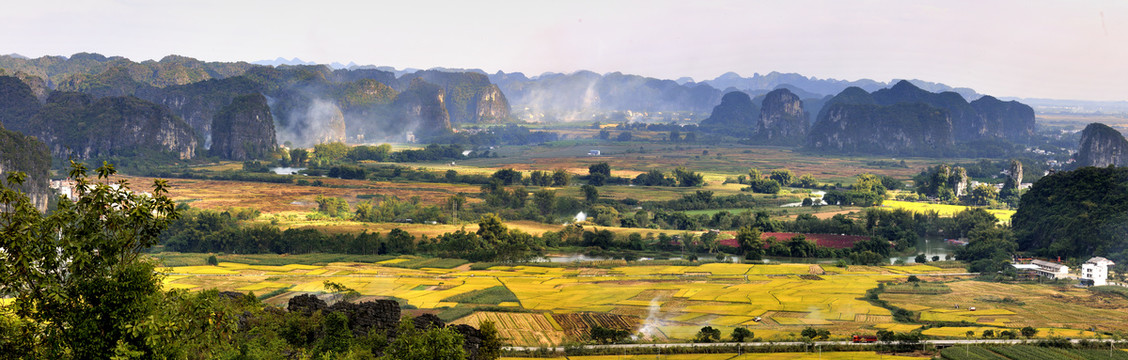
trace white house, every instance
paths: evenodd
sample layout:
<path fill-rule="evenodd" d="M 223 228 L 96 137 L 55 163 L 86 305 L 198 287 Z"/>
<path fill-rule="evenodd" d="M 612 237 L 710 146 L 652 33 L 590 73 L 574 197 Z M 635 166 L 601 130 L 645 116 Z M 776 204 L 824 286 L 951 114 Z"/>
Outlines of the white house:
<path fill-rule="evenodd" d="M 1033 260 L 1030 264 L 1037 266 L 1037 270 L 1040 275 L 1051 279 L 1066 278 L 1069 272 L 1069 268 L 1064 265 L 1048 261 L 1038 260 Z"/>
<path fill-rule="evenodd" d="M 588 156 L 599 156 L 601 155 L 601 151 L 599 150 L 589 150 Z"/>
<path fill-rule="evenodd" d="M 1093 257 L 1083 264 L 1082 263 L 1081 280 L 1082 284 L 1090 286 L 1100 286 L 1107 285 L 1108 272 L 1108 268 L 1115 264 L 1111 261 L 1102 257 Z"/>

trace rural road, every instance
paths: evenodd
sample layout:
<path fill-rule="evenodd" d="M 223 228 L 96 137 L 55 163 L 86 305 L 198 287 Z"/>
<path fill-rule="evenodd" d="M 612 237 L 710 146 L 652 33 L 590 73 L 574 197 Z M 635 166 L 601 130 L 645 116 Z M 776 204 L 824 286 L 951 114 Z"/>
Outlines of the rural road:
<path fill-rule="evenodd" d="M 757 342 L 735 343 L 730 342 L 720 343 L 689 343 L 627 344 L 593 345 L 582 345 L 583 349 L 619 349 L 642 348 L 679 348 L 743 346 L 747 347 L 770 346 L 799 346 L 808 345 L 813 346 L 846 345 L 866 346 L 876 343 L 854 343 L 850 341 L 817 341 L 815 342 Z M 943 347 L 976 344 L 1019 344 L 1033 342 L 1025 339 L 970 339 L 968 340 L 923 340 L 920 342 Z M 566 349 L 562 347 L 539 348 L 535 347 L 506 347 L 503 349 L 513 351 L 535 351 L 539 349 L 546 349 L 556 352 L 562 352 Z M 1071 339 L 1070 341 L 1075 344 L 1080 343 L 1081 339 Z M 1128 340 L 1119 340 L 1117 344 L 1128 344 Z"/>

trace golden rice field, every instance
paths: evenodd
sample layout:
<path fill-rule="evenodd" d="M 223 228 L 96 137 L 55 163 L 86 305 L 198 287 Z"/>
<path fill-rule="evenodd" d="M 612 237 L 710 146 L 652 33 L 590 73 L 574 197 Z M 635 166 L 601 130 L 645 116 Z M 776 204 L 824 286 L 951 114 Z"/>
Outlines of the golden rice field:
<path fill-rule="evenodd" d="M 916 202 L 912 202 L 893 200 L 885 200 L 882 206 L 898 209 L 905 209 L 911 211 L 918 212 L 935 211 L 941 216 L 953 216 L 957 213 L 972 207 L 959 205 L 935 204 Z M 1015 212 L 1014 210 L 985 209 L 987 212 L 993 214 L 1003 223 L 1009 223 L 1011 218 Z"/>
<path fill-rule="evenodd" d="M 1030 326 L 1041 329 L 1039 336 L 1055 335 L 1060 336 L 1084 336 L 1092 334 L 1068 329 L 1087 329 L 1094 328 L 1104 331 L 1128 331 L 1128 298 L 1093 293 L 1087 290 L 1068 286 L 1053 286 L 1034 284 L 1006 284 L 971 281 L 958 281 L 949 283 L 952 293 L 932 295 L 882 293 L 881 298 L 896 306 L 920 313 L 922 320 L 947 321 L 957 322 L 962 321 L 993 327 L 1019 328 Z M 963 337 L 968 329 L 939 328 L 926 330 L 927 335 Z M 1011 298 L 1013 301 L 1001 302 L 1003 298 Z M 974 328 L 978 333 L 987 328 Z"/>
<path fill-rule="evenodd" d="M 565 314 L 608 314 L 630 320 L 624 323 L 652 329 L 643 337 L 661 341 L 690 340 L 703 325 L 718 328 L 726 335 L 735 327 L 746 327 L 762 340 L 796 340 L 804 327 L 812 326 L 830 329 L 833 339 L 843 339 L 855 333 L 872 333 L 881 328 L 905 333 L 920 326 L 894 323 L 890 312 L 860 299 L 880 282 L 903 281 L 908 274 L 944 273 L 948 270 L 930 265 L 822 267 L 800 264 L 765 265 L 713 263 L 690 266 L 627 266 L 604 268 L 516 266 L 496 266 L 483 270 L 426 268 L 414 269 L 390 267 L 407 259 L 388 259 L 375 264 L 338 262 L 322 265 L 251 265 L 221 261 L 218 266 L 186 266 L 163 268 L 165 288 L 197 290 L 209 288 L 262 294 L 285 288 L 284 292 L 265 301 L 280 305 L 296 294 L 326 292 L 324 281 L 333 281 L 358 291 L 364 299 L 396 297 L 417 308 L 443 311 L 454 308 L 467 308 L 454 323 L 476 324 L 485 319 L 493 320 L 512 345 L 537 346 L 558 345 L 572 340 L 560 317 Z M 881 297 L 896 306 L 920 313 L 922 320 L 966 321 L 977 326 L 925 329 L 925 335 L 962 338 L 969 329 L 979 334 L 986 329 L 1003 330 L 1032 326 L 1040 329 L 1038 336 L 1087 337 L 1095 333 L 1079 330 L 1094 327 L 1103 331 L 1128 331 L 1128 300 L 1119 297 L 1094 294 L 1082 289 L 1034 284 L 1014 285 L 963 280 L 946 283 L 953 292 L 939 295 L 885 294 Z M 472 311 L 478 305 L 454 301 L 456 295 L 504 286 L 514 296 L 496 306 L 523 309 L 524 313 Z M 1017 303 L 998 302 L 1007 296 Z"/>
<path fill-rule="evenodd" d="M 901 359 L 927 359 L 928 357 L 901 356 L 884 354 L 873 352 L 817 352 L 813 353 L 750 353 L 738 355 L 734 353 L 726 354 L 706 354 L 640 355 L 609 355 L 587 356 L 570 356 L 557 358 L 571 360 L 700 360 L 792 360 L 813 359 L 840 360 Z M 503 358 L 503 360 L 520 360 L 528 358 Z"/>
<path fill-rule="evenodd" d="M 806 326 L 822 326 L 832 328 L 837 337 L 875 324 L 892 322 L 889 311 L 858 299 L 880 281 L 901 281 L 909 271 L 898 266 L 877 267 L 855 266 L 847 268 L 828 267 L 824 270 L 804 264 L 759 265 L 716 263 L 693 266 L 628 266 L 608 268 L 578 268 L 519 266 L 497 266 L 483 270 L 423 268 L 409 269 L 388 266 L 406 259 L 389 259 L 376 264 L 356 263 L 330 263 L 323 266 L 294 264 L 278 266 L 222 262 L 217 266 L 185 266 L 164 268 L 166 288 L 197 290 L 209 288 L 263 294 L 282 288 L 287 291 L 266 301 L 280 305 L 296 294 L 325 292 L 324 281 L 334 281 L 356 290 L 365 298 L 395 297 L 421 309 L 442 309 L 474 306 L 448 300 L 456 295 L 502 286 L 512 292 L 517 300 L 497 305 L 521 308 L 531 313 L 472 313 L 457 322 L 472 324 L 486 318 L 494 320 L 515 345 L 558 345 L 567 339 L 548 314 L 601 313 L 631 317 L 643 324 L 651 316 L 655 339 L 689 339 L 703 326 L 715 326 L 727 333 L 737 326 L 747 327 L 763 339 L 793 339 Z M 944 269 L 913 266 L 912 273 L 940 272 Z M 805 280 L 799 275 L 810 275 L 813 271 L 826 274 Z"/>

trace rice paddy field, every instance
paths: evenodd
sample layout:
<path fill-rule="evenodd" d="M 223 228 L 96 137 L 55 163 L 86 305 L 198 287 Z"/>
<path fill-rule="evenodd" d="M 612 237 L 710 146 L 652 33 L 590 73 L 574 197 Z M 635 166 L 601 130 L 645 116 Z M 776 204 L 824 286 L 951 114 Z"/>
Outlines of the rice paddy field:
<path fill-rule="evenodd" d="M 485 319 L 493 320 L 512 345 L 535 346 L 560 345 L 574 340 L 595 325 L 630 331 L 648 341 L 684 341 L 693 337 L 702 326 L 714 326 L 727 335 L 734 327 L 746 327 L 764 341 L 797 339 L 802 329 L 811 326 L 829 329 L 836 340 L 858 333 L 871 333 L 881 328 L 907 332 L 912 325 L 894 323 L 890 311 L 860 299 L 866 291 L 881 282 L 901 282 L 910 274 L 942 273 L 946 269 L 924 265 L 844 268 L 803 264 L 756 265 L 748 264 L 710 263 L 693 266 L 627 266 L 603 268 L 577 267 L 498 266 L 473 271 L 466 262 L 406 257 L 388 258 L 371 263 L 333 262 L 318 264 L 253 265 L 223 261 L 217 266 L 198 265 L 163 267 L 165 288 L 195 290 L 210 289 L 273 294 L 265 302 L 280 305 L 299 294 L 326 294 L 324 281 L 338 282 L 361 293 L 363 299 L 394 298 L 419 309 L 433 311 L 452 322 L 474 325 Z M 920 312 L 923 318 L 973 322 L 986 329 L 1018 328 L 1029 325 L 1041 328 L 1039 336 L 1085 336 L 1093 334 L 1074 329 L 1123 329 L 1128 299 L 1106 297 L 1100 305 L 1084 291 L 1036 285 L 1004 285 L 971 281 L 949 282 L 952 293 L 936 295 L 884 294 L 882 298 L 901 307 Z M 968 328 L 928 328 L 927 335 L 963 337 Z M 1019 297 L 1026 305 L 1010 306 L 994 303 L 984 296 Z M 976 312 L 948 311 L 952 302 L 978 307 Z"/>
<path fill-rule="evenodd" d="M 881 354 L 873 352 L 822 352 L 820 353 L 782 353 L 710 354 L 636 355 L 608 355 L 586 356 L 571 356 L 556 358 L 571 360 L 691 360 L 790 360 L 813 359 L 840 360 L 853 360 L 888 359 L 892 360 L 905 359 L 926 359 L 929 357 L 898 356 L 898 355 Z M 502 360 L 520 360 L 528 358 L 509 358 L 503 357 Z"/>
<path fill-rule="evenodd" d="M 897 209 L 905 209 L 911 211 L 918 212 L 935 211 L 941 216 L 953 216 L 957 213 L 971 208 L 971 207 L 959 205 L 937 204 L 891 200 L 885 200 L 882 206 Z M 1016 211 L 1012 210 L 986 209 L 987 212 L 994 215 L 1003 223 L 1010 223 L 1011 218 Z"/>
<path fill-rule="evenodd" d="M 969 281 L 956 281 L 947 284 L 952 292 L 932 295 L 887 293 L 881 295 L 881 299 L 889 301 L 893 305 L 920 313 L 921 320 L 956 322 L 964 321 L 982 326 L 976 327 L 946 327 L 927 329 L 924 334 L 933 336 L 964 337 L 969 329 L 979 334 L 984 330 L 1004 328 L 1016 329 L 1028 326 L 1039 328 L 1039 336 L 1090 337 L 1094 333 L 1076 329 L 1122 332 L 1128 330 L 1128 299 L 1121 296 L 1097 293 L 1081 288 L 1035 284 L 1006 284 Z"/>

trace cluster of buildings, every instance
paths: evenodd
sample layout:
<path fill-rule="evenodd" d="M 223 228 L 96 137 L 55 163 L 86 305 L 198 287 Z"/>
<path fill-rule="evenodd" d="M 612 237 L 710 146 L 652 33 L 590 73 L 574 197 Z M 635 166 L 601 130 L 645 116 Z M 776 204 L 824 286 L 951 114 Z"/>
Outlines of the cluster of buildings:
<path fill-rule="evenodd" d="M 1033 260 L 1028 263 L 1022 264 L 1017 263 L 1012 265 L 1022 274 L 1028 277 L 1042 277 L 1050 279 L 1063 279 L 1076 278 L 1070 274 L 1070 270 L 1068 266 L 1055 262 L 1040 260 Z M 1093 257 L 1081 265 L 1080 277 L 1078 278 L 1082 286 L 1101 286 L 1108 285 L 1109 268 L 1116 264 L 1112 261 L 1102 257 Z"/>

